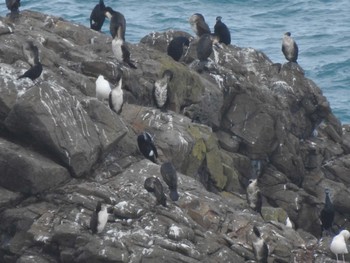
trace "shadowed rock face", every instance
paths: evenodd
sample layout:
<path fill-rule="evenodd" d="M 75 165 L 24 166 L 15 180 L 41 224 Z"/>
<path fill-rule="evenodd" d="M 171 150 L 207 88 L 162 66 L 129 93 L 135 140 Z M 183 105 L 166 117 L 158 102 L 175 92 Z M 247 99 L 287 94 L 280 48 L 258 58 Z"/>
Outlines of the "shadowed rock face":
<path fill-rule="evenodd" d="M 197 39 L 184 32 L 172 31 L 147 35 L 136 45 L 128 44 L 132 59 L 139 67 L 132 70 L 116 61 L 112 53 L 110 36 L 51 16 L 23 10 L 15 22 L 1 17 L 0 68 L 0 226 L 0 262 L 159 262 L 166 257 L 168 262 L 244 262 L 254 259 L 252 244 L 254 239 L 253 226 L 258 227 L 270 250 L 269 259 L 281 262 L 324 262 L 333 257 L 328 248 L 331 237 L 326 237 L 319 243 L 320 231 L 319 213 L 324 205 L 324 188 L 331 189 L 335 212 L 335 223 L 348 229 L 350 225 L 344 219 L 350 216 L 349 187 L 350 126 L 342 126 L 332 113 L 328 102 L 318 87 L 304 76 L 302 67 L 295 63 L 275 64 L 262 53 L 252 48 L 242 48 L 234 45 L 215 47 L 208 61 L 199 70 L 196 52 Z M 175 165 L 178 176 L 179 201 L 168 200 L 167 207 L 155 206 L 155 199 L 142 187 L 146 177 L 157 176 L 162 183 L 166 196 L 170 191 L 161 180 L 160 165 L 168 159 Z M 122 73 L 125 106 L 120 116 L 110 110 L 108 104 L 95 99 L 95 80 L 101 74 L 114 86 Z M 44 69 L 35 87 L 30 80 L 16 80 L 29 66 L 21 47 L 28 39 L 38 47 Z M 169 99 L 167 111 L 158 110 L 152 96 L 154 83 L 165 70 L 171 70 L 174 76 L 169 84 Z M 88 228 L 90 217 L 98 199 L 108 205 L 109 220 L 103 233 L 93 236 Z M 250 209 L 244 194 L 247 181 L 256 176 L 263 198 L 262 217 Z M 137 146 L 137 135 L 144 131 L 149 132 L 154 140 L 159 156 L 156 164 L 144 159 Z M 166 54 L 167 45 L 174 36 L 187 36 L 191 40 L 188 52 L 180 64 Z M 284 226 L 287 215 L 299 231 Z"/>

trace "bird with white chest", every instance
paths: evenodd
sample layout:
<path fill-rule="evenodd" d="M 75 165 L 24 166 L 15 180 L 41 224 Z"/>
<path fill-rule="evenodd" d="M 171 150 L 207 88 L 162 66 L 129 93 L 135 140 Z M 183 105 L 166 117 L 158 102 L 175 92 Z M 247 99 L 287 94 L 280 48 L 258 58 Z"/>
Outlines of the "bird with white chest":
<path fill-rule="evenodd" d="M 108 220 L 108 216 L 107 207 L 104 205 L 99 201 L 97 202 L 96 208 L 91 217 L 90 222 L 90 228 L 93 234 L 100 233 L 102 232 L 105 227 Z"/>
<path fill-rule="evenodd" d="M 253 226 L 253 232 L 255 235 L 255 240 L 252 242 L 253 250 L 255 257 L 256 261 L 259 263 L 267 263 L 268 261 L 268 256 L 269 250 L 267 245 L 264 239 L 261 234 L 259 229 L 255 226 Z"/>
<path fill-rule="evenodd" d="M 119 114 L 120 113 L 121 113 L 124 100 L 123 99 L 122 81 L 122 77 L 120 75 L 117 80 L 117 85 L 111 91 L 109 95 L 109 105 L 112 110 Z"/>
<path fill-rule="evenodd" d="M 344 254 L 348 254 L 348 251 L 346 242 L 349 238 L 350 236 L 350 232 L 347 230 L 342 230 L 340 233 L 333 238 L 331 243 L 330 246 L 330 250 L 336 255 L 336 259 L 338 263 L 338 255 L 341 254 L 342 256 L 343 262 L 345 262 Z"/>
<path fill-rule="evenodd" d="M 109 95 L 111 91 L 110 83 L 105 79 L 103 75 L 99 75 L 95 82 L 96 86 L 96 98 L 103 101 L 104 100 L 109 99 Z"/>

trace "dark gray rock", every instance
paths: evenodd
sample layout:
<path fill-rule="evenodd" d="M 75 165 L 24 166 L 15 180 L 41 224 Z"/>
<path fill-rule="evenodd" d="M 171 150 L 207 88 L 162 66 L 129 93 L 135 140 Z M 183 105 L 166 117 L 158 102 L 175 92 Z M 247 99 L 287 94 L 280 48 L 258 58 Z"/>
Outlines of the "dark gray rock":
<path fill-rule="evenodd" d="M 2 171 L 0 177 L 0 185 L 12 191 L 21 192 L 27 194 L 36 194 L 55 187 L 67 181 L 70 177 L 68 171 L 63 167 L 49 159 L 35 152 L 0 138 L 0 170 Z"/>
<path fill-rule="evenodd" d="M 7 128 L 13 132 L 23 136 L 25 134 L 30 136 L 56 155 L 71 171 L 76 176 L 80 176 L 89 171 L 99 156 L 100 144 L 97 132 L 93 123 L 79 101 L 68 93 L 62 86 L 50 85 L 45 83 L 34 87 L 27 91 L 16 103 L 7 117 L 5 123 Z"/>
<path fill-rule="evenodd" d="M 16 192 L 12 192 L 4 188 L 0 187 L 0 210 L 3 210 L 11 206 L 12 205 L 14 205 L 22 200 L 23 198 L 21 194 Z"/>

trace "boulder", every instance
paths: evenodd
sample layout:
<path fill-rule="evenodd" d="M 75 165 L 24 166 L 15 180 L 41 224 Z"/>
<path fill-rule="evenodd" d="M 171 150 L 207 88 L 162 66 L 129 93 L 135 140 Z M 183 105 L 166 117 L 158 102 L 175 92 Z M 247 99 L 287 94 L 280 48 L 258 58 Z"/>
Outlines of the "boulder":
<path fill-rule="evenodd" d="M 70 179 L 69 172 L 63 167 L 49 159 L 29 149 L 0 138 L 0 170 L 2 171 L 0 177 L 0 185 L 5 188 L 15 192 L 20 192 L 26 194 L 36 194 L 56 187 Z"/>

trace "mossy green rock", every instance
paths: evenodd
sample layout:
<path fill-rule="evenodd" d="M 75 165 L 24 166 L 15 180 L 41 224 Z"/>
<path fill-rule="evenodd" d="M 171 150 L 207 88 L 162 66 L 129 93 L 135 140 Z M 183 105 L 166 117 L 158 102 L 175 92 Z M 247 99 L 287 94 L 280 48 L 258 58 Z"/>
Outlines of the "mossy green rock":
<path fill-rule="evenodd" d="M 225 187 L 227 181 L 227 177 L 224 175 L 224 171 L 220 156 L 219 150 L 218 149 L 210 151 L 206 154 L 207 166 L 208 170 L 210 171 L 211 177 L 215 182 L 217 187 L 221 190 Z"/>
<path fill-rule="evenodd" d="M 267 207 L 262 207 L 262 215 L 265 221 L 274 221 L 279 222 L 285 224 L 285 222 L 288 216 L 285 210 L 281 208 Z"/>

